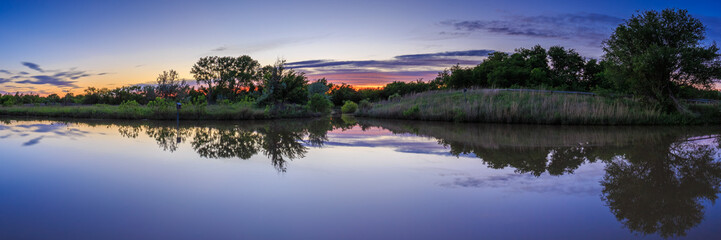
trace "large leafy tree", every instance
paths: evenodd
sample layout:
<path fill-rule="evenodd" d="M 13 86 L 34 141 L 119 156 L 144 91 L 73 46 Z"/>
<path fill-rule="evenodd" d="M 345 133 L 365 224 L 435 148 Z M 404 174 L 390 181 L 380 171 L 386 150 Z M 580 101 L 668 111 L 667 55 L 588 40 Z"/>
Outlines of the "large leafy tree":
<path fill-rule="evenodd" d="M 199 84 L 206 84 L 208 89 L 209 101 L 215 98 L 213 91 L 214 89 L 222 94 L 227 94 L 234 95 L 242 89 L 246 88 L 250 90 L 254 90 L 255 84 L 259 79 L 258 73 L 260 65 L 257 61 L 246 55 L 238 57 L 226 57 L 210 56 L 200 58 L 196 64 L 192 68 L 191 72 Z"/>
<path fill-rule="evenodd" d="M 717 46 L 715 42 L 707 46 L 702 45 L 705 39 L 705 27 L 700 20 L 689 15 L 686 10 L 667 9 L 660 11 L 647 11 L 633 16 L 617 27 L 613 34 L 604 43 L 605 59 L 610 62 L 614 73 L 619 75 L 622 81 L 626 81 L 625 85 L 630 86 L 633 93 L 642 95 L 660 104 L 668 111 L 675 109 L 680 112 L 688 112 L 676 99 L 681 86 L 688 86 L 708 88 L 713 82 L 721 77 L 721 65 Z"/>
<path fill-rule="evenodd" d="M 303 73 L 298 73 L 292 70 L 288 70 L 284 67 L 285 61 L 280 59 L 275 65 L 270 65 L 263 67 L 260 71 L 263 81 L 263 93 L 258 100 L 259 103 L 269 105 L 291 103 L 298 103 L 303 104 L 307 101 L 308 97 L 307 87 L 308 83 L 307 78 Z"/>

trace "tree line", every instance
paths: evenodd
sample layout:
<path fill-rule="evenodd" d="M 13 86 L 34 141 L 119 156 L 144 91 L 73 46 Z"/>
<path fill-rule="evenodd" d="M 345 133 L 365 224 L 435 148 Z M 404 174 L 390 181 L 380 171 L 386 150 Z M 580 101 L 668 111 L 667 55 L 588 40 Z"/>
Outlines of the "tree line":
<path fill-rule="evenodd" d="M 529 48 L 520 48 L 511 53 L 501 52 L 492 53 L 478 65 L 471 67 L 453 66 L 439 73 L 437 77 L 429 81 L 393 82 L 379 88 L 359 89 L 347 84 L 331 84 L 324 78 L 310 82 L 303 72 L 299 72 L 286 68 L 283 61 L 264 66 L 249 56 L 229 57 L 210 56 L 199 58 L 190 71 L 199 87 L 190 87 L 173 69 L 159 74 L 156 85 L 129 86 L 112 89 L 88 87 L 82 94 L 67 93 L 62 97 L 54 93 L 46 97 L 30 94 L 7 94 L 0 97 L 0 105 L 29 104 L 120 104 L 124 102 L 133 101 L 143 105 L 159 98 L 182 102 L 192 102 L 205 101 L 209 104 L 241 102 L 252 102 L 259 107 L 282 107 L 289 104 L 306 105 L 315 111 L 326 111 L 333 105 L 340 106 L 349 101 L 353 102 L 386 100 L 408 94 L 441 89 L 492 88 L 525 88 L 593 92 L 605 95 L 634 95 L 667 111 L 687 111 L 679 102 L 679 98 L 721 99 L 721 93 L 711 88 L 713 82 L 721 78 L 721 61 L 716 42 L 704 46 L 706 28 L 699 20 L 689 15 L 686 10 L 668 9 L 660 11 L 646 11 L 633 16 L 618 26 L 611 36 L 603 43 L 604 54 L 601 59 L 585 58 L 573 49 L 556 46 L 545 49 L 539 45 Z"/>

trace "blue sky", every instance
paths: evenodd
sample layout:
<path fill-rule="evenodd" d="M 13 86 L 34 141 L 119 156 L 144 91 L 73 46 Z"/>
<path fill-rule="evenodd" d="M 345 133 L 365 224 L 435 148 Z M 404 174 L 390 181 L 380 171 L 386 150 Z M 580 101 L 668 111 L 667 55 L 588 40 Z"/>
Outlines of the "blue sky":
<path fill-rule="evenodd" d="M 65 91 L 78 92 L 89 86 L 112 87 L 152 82 L 162 70 L 176 69 L 183 78 L 191 79 L 190 68 L 202 56 L 237 56 L 246 54 L 266 65 L 283 58 L 296 70 L 306 72 L 311 79 L 327 77 L 334 82 L 343 82 L 363 86 L 381 85 L 394 80 L 430 79 L 438 72 L 454 64 L 475 65 L 490 51 L 512 51 L 517 48 L 540 44 L 545 47 L 557 45 L 575 49 L 587 57 L 601 57 L 600 43 L 623 20 L 639 10 L 658 10 L 671 7 L 687 9 L 707 25 L 709 40 L 721 40 L 721 4 L 717 1 L 601 1 L 595 2 L 573 1 L 359 1 L 133 1 L 4 1 L 0 5 L 0 91 L 45 93 Z"/>

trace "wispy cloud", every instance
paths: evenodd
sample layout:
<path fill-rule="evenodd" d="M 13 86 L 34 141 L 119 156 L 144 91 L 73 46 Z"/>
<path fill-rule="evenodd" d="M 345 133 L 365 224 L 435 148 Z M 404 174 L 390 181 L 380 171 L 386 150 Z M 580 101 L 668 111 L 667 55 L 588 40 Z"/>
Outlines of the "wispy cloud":
<path fill-rule="evenodd" d="M 221 47 L 219 47 L 211 50 L 211 51 L 216 52 L 224 51 L 228 49 L 227 47 L 223 46 Z"/>
<path fill-rule="evenodd" d="M 79 88 L 75 83 L 78 79 L 95 76 L 105 75 L 109 73 L 98 73 L 96 74 L 72 68 L 68 70 L 46 70 L 41 68 L 39 64 L 27 62 L 22 62 L 21 65 L 45 74 L 34 75 L 23 71 L 17 72 L 17 74 L 12 74 L 12 72 L 7 70 L 3 70 L 2 73 L 10 74 L 11 76 L 4 78 L 0 78 L 0 84 L 11 82 L 19 84 L 34 85 L 49 85 L 66 88 Z M 20 88 L 32 90 L 34 88 L 25 86 Z"/>
<path fill-rule="evenodd" d="M 16 81 L 16 83 L 23 84 L 29 84 L 42 85 L 46 84 L 51 85 L 62 87 L 71 87 L 75 88 L 78 86 L 74 84 L 74 81 L 70 81 L 65 79 L 52 76 L 42 75 L 31 76 L 32 79 L 28 79 L 19 81 Z"/>
<path fill-rule="evenodd" d="M 473 65 L 477 64 L 490 53 L 495 52 L 492 50 L 471 50 L 467 51 L 460 51 L 422 54 L 401 55 L 388 60 L 370 60 L 348 61 L 324 60 L 311 60 L 287 63 L 286 67 L 297 69 L 326 72 L 343 73 L 373 70 L 380 71 L 384 70 L 394 72 L 406 70 L 409 68 L 430 68 L 435 69 L 439 67 L 446 68 L 456 64 L 465 65 Z"/>
<path fill-rule="evenodd" d="M 31 69 L 35 70 L 39 72 L 44 72 L 44 70 L 40 68 L 38 64 L 33 63 L 29 62 L 22 62 L 22 66 L 23 65 Z"/>
<path fill-rule="evenodd" d="M 311 60 L 287 63 L 286 66 L 290 68 L 305 72 L 311 77 L 324 77 L 333 82 L 342 82 L 360 86 L 381 85 L 394 81 L 409 81 L 421 78 L 430 78 L 435 76 L 438 72 L 457 64 L 465 66 L 477 65 L 494 50 L 481 50 L 454 51 L 403 55 L 396 56 L 391 59 L 381 60 L 360 60 L 354 61 L 322 60 Z"/>
<path fill-rule="evenodd" d="M 536 38 L 575 39 L 581 40 L 591 44 L 600 44 L 603 39 L 607 38 L 616 26 L 624 21 L 623 19 L 605 14 L 583 13 L 575 14 L 563 14 L 549 15 L 527 16 L 508 16 L 500 20 L 452 20 L 440 22 L 441 24 L 452 27 L 456 32 L 442 32 L 442 34 L 454 34 L 468 32 L 481 32 L 499 34 L 513 36 L 522 36 Z"/>
<path fill-rule="evenodd" d="M 6 70 L 2 69 L 0 69 L 0 73 L 11 74 L 12 74 L 12 73 Z"/>

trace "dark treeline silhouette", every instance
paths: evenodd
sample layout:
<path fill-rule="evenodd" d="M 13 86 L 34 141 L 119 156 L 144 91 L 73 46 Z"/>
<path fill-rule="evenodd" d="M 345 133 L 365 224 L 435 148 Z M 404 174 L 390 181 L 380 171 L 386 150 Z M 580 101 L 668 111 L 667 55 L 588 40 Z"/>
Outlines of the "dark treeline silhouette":
<path fill-rule="evenodd" d="M 305 105 L 317 112 L 327 112 L 330 107 L 328 101 L 339 107 L 348 101 L 354 102 L 387 100 L 403 95 L 441 89 L 490 88 L 524 88 L 594 92 L 604 95 L 634 95 L 667 111 L 689 112 L 677 98 L 692 98 L 721 99 L 721 92 L 711 89 L 712 84 L 721 77 L 721 56 L 715 43 L 704 46 L 706 28 L 699 19 L 690 16 L 686 10 L 668 9 L 661 11 L 646 11 L 633 16 L 617 27 L 603 45 L 604 54 L 601 59 L 585 58 L 572 49 L 556 46 L 545 49 L 539 45 L 529 48 L 520 48 L 511 53 L 493 52 L 477 66 L 470 67 L 454 66 L 439 73 L 437 77 L 429 81 L 393 82 L 379 88 L 359 89 L 345 83 L 332 84 L 323 78 L 310 83 L 304 73 L 284 68 L 284 61 L 279 61 L 272 65 L 263 66 L 249 56 L 229 57 L 210 56 L 200 58 L 190 71 L 198 84 L 197 88 L 187 86 L 184 81 L 178 80 L 176 71 L 164 72 L 158 76 L 157 85 L 132 86 L 113 89 L 88 87 L 83 94 L 74 95 L 70 93 L 60 96 L 54 93 L 46 97 L 30 94 L 9 94 L 0 96 L 0 105 L 31 104 L 119 104 L 131 101 L 144 105 L 160 98 L 186 102 L 206 101 L 210 103 L 252 102 L 256 107 L 283 106 L 288 104 Z"/>

